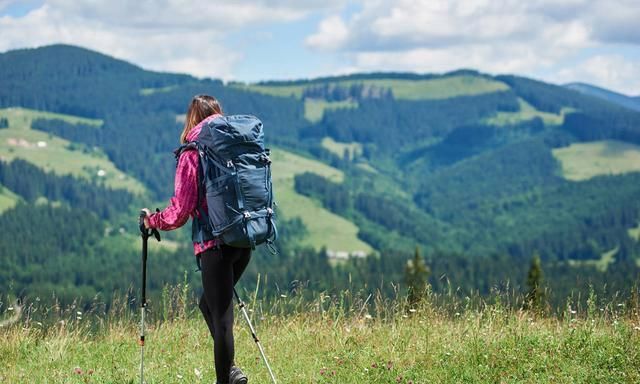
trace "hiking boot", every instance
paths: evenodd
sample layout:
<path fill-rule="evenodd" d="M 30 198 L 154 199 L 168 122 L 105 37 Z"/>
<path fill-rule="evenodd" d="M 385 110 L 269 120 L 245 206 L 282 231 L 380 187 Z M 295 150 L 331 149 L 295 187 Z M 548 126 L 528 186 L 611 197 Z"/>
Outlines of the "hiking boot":
<path fill-rule="evenodd" d="M 241 370 L 241 369 L 235 366 L 232 366 L 230 371 L 230 375 L 229 384 L 247 384 L 248 380 L 246 376 Z"/>

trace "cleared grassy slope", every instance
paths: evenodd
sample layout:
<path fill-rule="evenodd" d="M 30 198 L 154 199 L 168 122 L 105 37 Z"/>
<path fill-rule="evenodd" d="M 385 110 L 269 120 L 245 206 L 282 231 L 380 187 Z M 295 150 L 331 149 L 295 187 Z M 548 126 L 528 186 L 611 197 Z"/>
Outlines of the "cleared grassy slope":
<path fill-rule="evenodd" d="M 355 224 L 323 208 L 320 202 L 296 193 L 294 186 L 294 176 L 306 172 L 312 172 L 335 182 L 343 182 L 344 174 L 339 170 L 328 166 L 318 161 L 306 158 L 281 149 L 277 148 L 272 151 L 272 175 L 274 186 L 275 199 L 282 214 L 285 218 L 300 217 L 309 232 L 302 241 L 301 245 L 311 246 L 317 249 L 324 247 L 331 250 L 354 251 L 361 250 L 367 252 L 372 250 L 370 246 L 357 238 L 358 229 Z"/>
<path fill-rule="evenodd" d="M 563 108 L 559 114 L 544 112 L 538 110 L 522 98 L 518 98 L 518 102 L 520 107 L 520 110 L 516 112 L 497 112 L 495 116 L 484 120 L 485 123 L 489 124 L 502 126 L 503 125 L 514 125 L 537 117 L 541 118 L 545 125 L 561 125 L 564 121 L 564 116 L 573 110 L 570 108 Z"/>
<path fill-rule="evenodd" d="M 145 187 L 137 180 L 118 169 L 101 150 L 77 145 L 53 135 L 40 131 L 31 129 L 31 122 L 36 119 L 59 119 L 75 124 L 81 123 L 93 126 L 97 129 L 102 125 L 102 121 L 19 108 L 0 109 L 0 116 L 9 119 L 9 129 L 0 129 L 0 159 L 10 161 L 16 158 L 20 158 L 30 162 L 48 171 L 52 171 L 60 175 L 69 174 L 102 183 L 113 188 L 123 188 L 135 193 L 144 193 Z"/>
<path fill-rule="evenodd" d="M 349 158 L 353 158 L 362 154 L 363 147 L 361 143 L 355 142 L 345 143 L 336 141 L 330 137 L 326 137 L 322 139 L 321 145 L 325 148 L 338 156 L 343 157 L 346 150 L 349 154 Z"/>
<path fill-rule="evenodd" d="M 330 102 L 322 99 L 313 99 L 307 98 L 304 105 L 305 111 L 304 115 L 307 120 L 311 122 L 317 122 L 321 120 L 326 110 L 331 110 L 345 108 L 358 108 L 358 102 L 350 100 Z"/>
<path fill-rule="evenodd" d="M 0 184 L 0 215 L 4 211 L 13 207 L 20 201 L 20 197 L 5 187 Z"/>
<path fill-rule="evenodd" d="M 599 141 L 583 143 L 576 143 L 564 148 L 553 149 L 553 154 L 561 163 L 563 175 L 566 179 L 576 181 L 586 180 L 596 176 L 602 175 L 621 174 L 631 172 L 640 172 L 640 146 L 623 142 L 611 140 Z"/>
<path fill-rule="evenodd" d="M 463 75 L 458 75 L 432 79 L 368 79 L 327 81 L 327 83 L 347 87 L 357 84 L 382 88 L 391 88 L 395 98 L 407 100 L 436 99 L 442 99 L 466 95 L 475 95 L 500 91 L 509 89 L 507 85 L 499 81 L 479 76 Z M 247 90 L 275 96 L 302 98 L 303 90 L 310 84 L 282 85 L 270 85 L 253 84 L 249 85 L 236 85 Z"/>

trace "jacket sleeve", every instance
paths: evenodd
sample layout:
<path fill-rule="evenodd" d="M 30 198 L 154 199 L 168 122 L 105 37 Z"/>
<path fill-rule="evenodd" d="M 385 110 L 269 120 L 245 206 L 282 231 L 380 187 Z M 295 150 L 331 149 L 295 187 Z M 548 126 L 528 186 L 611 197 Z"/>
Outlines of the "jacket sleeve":
<path fill-rule="evenodd" d="M 197 208 L 198 196 L 198 164 L 199 160 L 197 151 L 189 150 L 182 153 L 179 159 L 176 170 L 174 195 L 170 200 L 169 205 L 161 212 L 152 214 L 149 218 L 150 227 L 166 231 L 176 229 L 184 225 L 188 220 L 190 216 Z"/>

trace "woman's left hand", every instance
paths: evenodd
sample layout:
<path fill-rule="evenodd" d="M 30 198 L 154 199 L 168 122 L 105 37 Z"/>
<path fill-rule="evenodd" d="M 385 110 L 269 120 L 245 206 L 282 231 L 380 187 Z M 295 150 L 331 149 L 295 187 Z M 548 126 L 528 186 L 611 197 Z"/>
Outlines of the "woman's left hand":
<path fill-rule="evenodd" d="M 143 220 L 145 228 L 150 228 L 149 216 L 151 215 L 151 211 L 147 208 L 144 208 L 140 211 L 143 211 L 145 214 Z"/>

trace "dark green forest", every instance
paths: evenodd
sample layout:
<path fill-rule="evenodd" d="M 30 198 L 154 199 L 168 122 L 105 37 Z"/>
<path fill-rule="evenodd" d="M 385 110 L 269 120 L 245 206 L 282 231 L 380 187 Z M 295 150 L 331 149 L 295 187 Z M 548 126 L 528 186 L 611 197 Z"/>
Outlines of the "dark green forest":
<path fill-rule="evenodd" d="M 376 249 L 369 257 L 331 264 L 325 251 L 299 247 L 299 240 L 308 233 L 300 219 L 279 220 L 278 256 L 257 250 L 242 283 L 251 288 L 260 273 L 267 294 L 300 291 L 380 290 L 391 296 L 397 283 L 404 290 L 405 266 L 418 246 L 431 272 L 428 280 L 435 291 L 458 289 L 461 294 L 476 292 L 485 295 L 506 285 L 524 293 L 530 258 L 539 254 L 551 302 L 560 307 L 569 295 L 594 287 L 600 295 L 628 294 L 638 279 L 640 246 L 627 232 L 640 222 L 640 172 L 598 176 L 579 182 L 566 180 L 551 150 L 577 143 L 611 139 L 640 145 L 640 113 L 576 91 L 513 75 L 492 77 L 468 70 L 441 75 L 378 73 L 285 82 L 264 82 L 262 86 L 303 85 L 302 98 L 271 96 L 213 79 L 197 79 L 187 75 L 151 72 L 125 62 L 77 47 L 61 45 L 0 53 L 0 108 L 21 107 L 103 120 L 99 128 L 53 119 L 37 119 L 31 127 L 88 147 L 99 147 L 118 168 L 141 181 L 150 193 L 140 196 L 67 176 L 47 173 L 25 161 L 0 162 L 0 184 L 22 198 L 20 204 L 0 214 L 0 293 L 28 298 L 91 299 L 97 295 L 108 301 L 116 290 L 134 297 L 139 271 L 136 225 L 138 208 L 169 199 L 173 191 L 173 154 L 182 124 L 175 117 L 184 113 L 193 94 L 211 93 L 221 100 L 226 114 L 247 113 L 259 116 L 266 125 L 268 145 L 282 148 L 334 166 L 346 174 L 343 183 L 336 183 L 310 172 L 295 176 L 295 190 L 357 225 L 358 237 Z M 409 100 L 396 98 L 391 88 L 335 85 L 342 80 L 392 79 L 413 80 L 439 79 L 461 74 L 496 80 L 508 85 L 508 90 L 440 99 Z M 163 285 L 187 280 L 198 287 L 198 277 L 188 241 L 188 229 L 165 236 L 181 245 L 176 249 L 157 246 L 150 264 L 150 291 L 157 296 Z M 498 126 L 486 121 L 501 112 L 518 113 L 521 99 L 542 112 L 556 113 L 570 109 L 559 126 L 537 117 Z M 317 123 L 306 120 L 304 98 L 357 101 L 357 108 L 327 109 Z M 320 144 L 325 137 L 344 143 L 357 142 L 363 150 L 353 156 L 340 156 Z M 604 254 L 615 250 L 615 256 L 604 270 L 593 266 Z M 0 118 L 0 128 L 6 128 L 9 121 Z"/>

